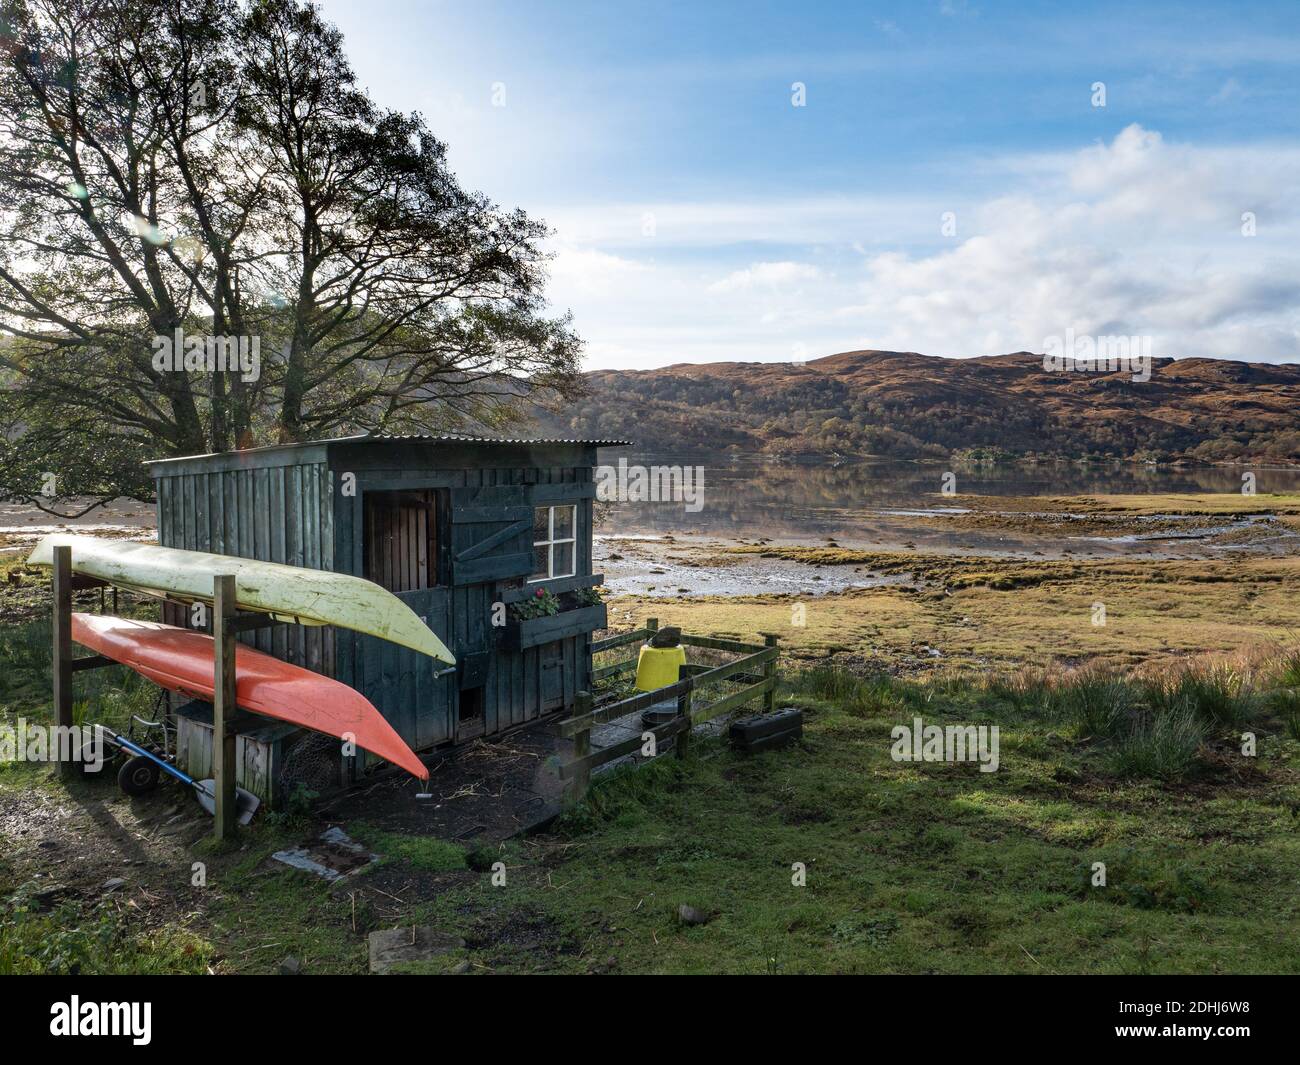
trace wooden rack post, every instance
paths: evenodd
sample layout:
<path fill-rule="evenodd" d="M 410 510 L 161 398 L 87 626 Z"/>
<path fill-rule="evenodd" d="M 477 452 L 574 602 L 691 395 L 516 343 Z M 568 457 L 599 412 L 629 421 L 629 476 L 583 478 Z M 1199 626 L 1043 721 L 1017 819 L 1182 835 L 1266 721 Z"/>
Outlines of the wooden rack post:
<path fill-rule="evenodd" d="M 763 665 L 763 679 L 770 685 L 763 696 L 763 712 L 770 714 L 775 711 L 776 688 L 778 671 L 778 662 L 775 656 Z M 771 633 L 763 633 L 765 646 L 769 648 L 777 648 L 779 635 Z"/>
<path fill-rule="evenodd" d="M 214 642 L 213 761 L 215 796 L 214 833 L 217 839 L 225 840 L 232 837 L 237 819 L 236 781 L 236 683 L 235 652 L 237 644 L 234 621 L 236 602 L 235 576 L 231 574 L 214 575 L 214 587 L 212 627 Z"/>
<path fill-rule="evenodd" d="M 692 704 L 692 688 L 688 686 L 677 695 L 677 714 L 679 718 L 684 720 L 684 728 L 676 737 L 675 741 L 677 758 L 683 759 L 687 756 L 690 747 Z"/>
<path fill-rule="evenodd" d="M 583 766 L 569 781 L 565 790 L 565 800 L 570 803 L 578 802 L 585 796 L 589 783 L 589 771 Z M 573 734 L 573 760 L 579 763 L 590 754 L 590 727 Z M 591 712 L 594 700 L 590 693 L 584 691 L 576 693 L 573 717 L 578 718 L 583 717 Z"/>
<path fill-rule="evenodd" d="M 53 706 L 60 737 L 71 735 L 66 730 L 72 726 L 72 649 L 71 626 L 72 598 L 71 591 L 72 577 L 70 545 L 56 545 L 53 550 Z M 57 759 L 56 766 L 58 774 L 65 778 L 72 776 L 75 768 L 72 762 L 59 756 L 58 749 L 64 745 L 57 741 L 51 755 Z"/>

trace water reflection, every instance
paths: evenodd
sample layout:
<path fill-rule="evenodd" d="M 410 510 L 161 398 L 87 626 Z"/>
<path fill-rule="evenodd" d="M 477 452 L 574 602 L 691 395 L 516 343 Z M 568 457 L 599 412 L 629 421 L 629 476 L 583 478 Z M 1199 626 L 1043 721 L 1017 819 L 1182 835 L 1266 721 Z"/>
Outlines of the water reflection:
<path fill-rule="evenodd" d="M 815 465 L 775 463 L 758 455 L 706 456 L 687 453 L 627 454 L 629 465 L 703 465 L 705 469 L 704 509 L 689 514 L 682 502 L 600 504 L 597 509 L 597 535 L 702 535 L 722 537 L 850 536 L 889 519 L 888 510 L 930 511 L 953 505 L 940 491 L 949 466 L 887 460 Z M 1131 465 L 1081 466 L 1066 464 L 1024 464 L 1012 466 L 955 468 L 956 492 L 986 495 L 1080 495 L 1166 493 L 1240 493 L 1243 468 L 1174 468 Z M 1300 492 L 1300 469 L 1254 469 L 1257 492 Z M 616 462 L 619 456 L 612 452 L 601 455 L 605 462 Z"/>

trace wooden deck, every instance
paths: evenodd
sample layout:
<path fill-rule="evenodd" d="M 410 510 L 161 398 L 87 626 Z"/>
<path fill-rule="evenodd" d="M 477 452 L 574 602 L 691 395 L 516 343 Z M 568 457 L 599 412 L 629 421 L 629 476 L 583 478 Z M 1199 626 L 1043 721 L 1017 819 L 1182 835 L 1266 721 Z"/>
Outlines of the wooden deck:
<path fill-rule="evenodd" d="M 491 843 L 534 830 L 554 819 L 561 809 L 561 784 L 557 770 L 568 743 L 555 738 L 541 721 L 498 738 L 480 740 L 452 747 L 427 759 L 432 774 L 426 786 L 404 773 L 386 770 L 321 803 L 315 812 L 330 822 L 364 821 L 389 831 L 438 837 L 466 844 Z M 430 799 L 415 798 L 423 789 L 432 794 Z"/>
<path fill-rule="evenodd" d="M 564 810 L 564 785 L 559 768 L 574 759 L 574 740 L 558 735 L 563 717 L 556 715 L 528 724 L 500 738 L 486 739 L 450 748 L 430 759 L 429 799 L 415 799 L 420 787 L 409 775 L 391 770 L 324 801 L 316 810 L 321 818 L 338 824 L 358 819 L 392 831 L 429 835 L 465 844 L 492 843 L 545 828 Z M 640 738 L 645 730 L 639 710 L 591 728 L 590 747 L 593 754 Z M 591 774 L 595 778 L 620 767 L 645 761 L 638 748 L 596 767 Z M 692 736 L 715 736 L 724 732 L 730 713 L 693 725 Z M 659 746 L 659 757 L 674 750 L 671 738 Z M 677 707 L 675 698 L 664 701 L 664 706 Z"/>

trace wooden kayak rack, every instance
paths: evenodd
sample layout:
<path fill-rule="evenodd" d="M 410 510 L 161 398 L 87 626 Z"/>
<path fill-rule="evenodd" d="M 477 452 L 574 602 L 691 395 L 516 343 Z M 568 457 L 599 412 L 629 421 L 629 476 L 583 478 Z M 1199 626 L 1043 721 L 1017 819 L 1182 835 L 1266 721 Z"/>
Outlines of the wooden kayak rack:
<path fill-rule="evenodd" d="M 211 629 L 214 640 L 214 676 L 212 769 L 216 792 L 214 826 L 214 837 L 223 840 L 233 837 L 238 815 L 236 799 L 236 650 L 238 633 L 254 629 L 293 623 L 262 614 L 237 614 L 235 578 L 233 574 L 214 574 Z M 72 727 L 72 676 L 74 672 L 120 664 L 102 655 L 74 657 L 72 646 L 72 594 L 75 585 L 70 546 L 60 545 L 53 548 L 53 701 L 57 726 Z M 57 764 L 60 777 L 70 777 L 75 768 L 70 761 L 60 759 Z"/>

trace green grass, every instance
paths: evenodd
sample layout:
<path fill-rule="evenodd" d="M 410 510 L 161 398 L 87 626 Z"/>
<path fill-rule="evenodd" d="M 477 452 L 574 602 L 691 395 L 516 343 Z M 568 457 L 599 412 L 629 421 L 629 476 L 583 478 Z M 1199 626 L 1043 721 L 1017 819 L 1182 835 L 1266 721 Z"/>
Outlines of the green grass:
<path fill-rule="evenodd" d="M 1220 661 L 1188 665 L 1147 676 L 1131 677 L 1091 668 L 1055 678 L 1033 672 L 985 681 L 983 689 L 1021 714 L 1064 724 L 1077 740 L 1099 745 L 1106 752 L 1101 766 L 1113 776 L 1174 781 L 1194 775 L 1203 765 L 1202 753 L 1209 740 L 1239 741 L 1242 730 L 1262 722 L 1267 730 L 1300 739 L 1300 699 L 1285 684 L 1293 677 L 1295 655 L 1287 651 L 1267 669 L 1245 670 Z"/>
<path fill-rule="evenodd" d="M 1183 709 L 1211 726 L 1237 727 L 1248 723 L 1257 713 L 1259 697 L 1246 674 L 1227 665 L 1217 664 L 1201 669 L 1189 669 L 1179 673 L 1173 681 L 1147 686 L 1154 689 L 1153 700 L 1160 709 Z"/>
<path fill-rule="evenodd" d="M 1300 688 L 1300 648 L 1291 647 L 1285 650 L 1280 656 L 1277 664 L 1276 683 L 1283 688 L 1295 689 Z"/>
<path fill-rule="evenodd" d="M 210 938 L 219 957 L 218 970 L 223 973 L 274 973 L 280 960 L 290 955 L 300 959 L 305 974 L 353 974 L 365 972 L 366 950 L 364 935 L 374 925 L 371 913 L 362 905 L 357 914 L 357 932 L 353 933 L 350 901 L 333 897 L 328 883 L 310 875 L 288 869 L 252 873 L 251 866 L 261 864 L 271 848 L 255 847 L 258 863 L 248 863 L 248 876 L 237 872 L 220 879 L 224 894 L 212 904 Z"/>
<path fill-rule="evenodd" d="M 1076 737 L 1084 740 L 1097 738 L 1105 740 L 1115 739 L 1126 728 L 1135 710 L 1136 698 L 1132 686 L 1122 679 L 1088 671 L 1070 683 L 1062 685 L 1053 691 L 1047 706 L 1051 712 L 1071 722 Z"/>
<path fill-rule="evenodd" d="M 1117 737 L 1107 765 L 1116 776 L 1150 778 L 1166 781 L 1176 781 L 1190 774 L 1197 767 L 1197 753 L 1205 739 L 1205 727 L 1193 713 L 1182 708 L 1158 715 L 1146 715 L 1132 722 L 1127 732 Z"/>
<path fill-rule="evenodd" d="M 907 685 L 885 674 L 861 676 L 842 666 L 826 665 L 811 668 L 799 674 L 797 683 L 800 690 L 818 698 L 835 703 L 851 715 L 864 716 L 889 710 L 901 711 L 924 704 L 925 699 L 918 696 L 916 687 Z"/>
<path fill-rule="evenodd" d="M 605 776 L 548 834 L 507 844 L 487 857 L 449 842 L 357 824 L 347 830 L 385 858 L 345 890 L 265 862 L 271 850 L 301 841 L 303 827 L 289 819 L 259 821 L 228 848 L 198 847 L 212 886 L 165 917 L 142 913 L 125 922 L 112 899 L 36 914 L 25 904 L 21 874 L 0 862 L 0 972 L 270 972 L 290 953 L 311 973 L 364 973 L 368 930 L 422 922 L 465 938 L 466 947 L 415 968 L 438 973 L 468 961 L 473 972 L 999 973 L 1300 972 L 1293 944 L 1300 936 L 1300 834 L 1300 715 L 1293 654 L 1266 670 L 1209 666 L 1140 677 L 1100 672 L 937 675 L 921 682 L 824 666 L 788 677 L 779 701 L 806 711 L 804 741 L 785 750 L 744 758 L 718 740 L 697 739 L 685 761 L 667 755 L 640 769 Z M 998 724 L 1001 769 L 981 774 L 975 765 L 893 762 L 891 729 L 918 716 L 935 724 Z M 106 671 L 91 671 L 101 688 L 78 687 L 94 716 L 126 714 L 141 695 Z M 42 767 L 12 766 L 0 771 L 0 791 L 62 788 Z M 370 878 L 411 902 L 400 922 L 370 908 L 362 889 Z M 39 631 L 0 644 L 0 653 L 35 671 Z M 711 915 L 704 926 L 684 926 L 676 914 L 683 903 Z M 1258 757 L 1236 755 L 1246 729 L 1258 735 Z M 408 881 L 437 885 L 428 897 L 403 888 Z M 5 700 L 7 712 L 34 713 L 32 703 Z M 505 863 L 505 884 L 491 872 L 497 860 Z"/>
<path fill-rule="evenodd" d="M 170 926 L 155 930 L 137 931 L 126 917 L 107 907 L 94 908 L 67 902 L 49 913 L 33 912 L 19 896 L 0 909 L 0 975 L 34 975 L 200 974 L 205 972 L 212 958 L 212 946 L 204 938 L 183 927 Z"/>
<path fill-rule="evenodd" d="M 1300 691 L 1294 690 L 1283 690 L 1271 694 L 1270 705 L 1282 721 L 1287 733 L 1292 739 L 1300 741 Z"/>
<path fill-rule="evenodd" d="M 430 872 L 451 872 L 467 868 L 467 853 L 464 848 L 453 842 L 429 836 L 415 836 L 379 831 L 364 823 L 348 827 L 354 837 L 371 847 L 386 860 L 403 862 L 412 868 Z"/>
<path fill-rule="evenodd" d="M 0 626 L 0 723 L 12 724 L 20 713 L 30 721 L 51 720 L 51 623 L 46 620 Z M 126 667 L 114 666 L 80 672 L 75 675 L 73 715 L 75 724 L 95 722 L 125 730 L 132 714 L 149 717 L 159 691 L 157 687 Z"/>
<path fill-rule="evenodd" d="M 494 971 L 1011 973 L 1300 972 L 1300 959 L 1290 945 L 1300 931 L 1300 847 L 1292 811 L 1300 798 L 1300 746 L 1270 721 L 1260 725 L 1259 783 L 1251 788 L 1223 779 L 1193 800 L 1184 790 L 1183 775 L 1205 771 L 1184 761 L 1212 732 L 1212 716 L 1181 705 L 1157 714 L 1140 702 L 1141 684 L 1095 685 L 1062 701 L 1072 712 L 966 681 L 927 694 L 890 680 L 898 705 L 865 714 L 851 678 L 820 671 L 797 679 L 786 699 L 808 710 L 805 741 L 792 749 L 743 758 L 716 741 L 697 742 L 690 760 L 666 759 L 596 782 L 588 800 L 564 817 L 554 838 L 516 849 L 505 888 L 482 881 L 450 891 L 424 908 L 421 918 L 471 939 L 468 957 L 475 966 Z M 889 756 L 891 726 L 909 722 L 917 704 L 926 723 L 1001 722 L 1001 770 L 983 775 L 972 766 L 894 763 Z M 1077 725 L 1107 693 L 1124 700 L 1127 725 L 1102 738 Z M 505 933 L 522 915 L 540 933 L 521 951 Z M 706 926 L 682 926 L 675 916 L 683 903 L 715 915 Z M 792 884 L 795 862 L 806 868 L 806 887 Z M 1092 886 L 1095 862 L 1106 867 L 1105 886 Z"/>

